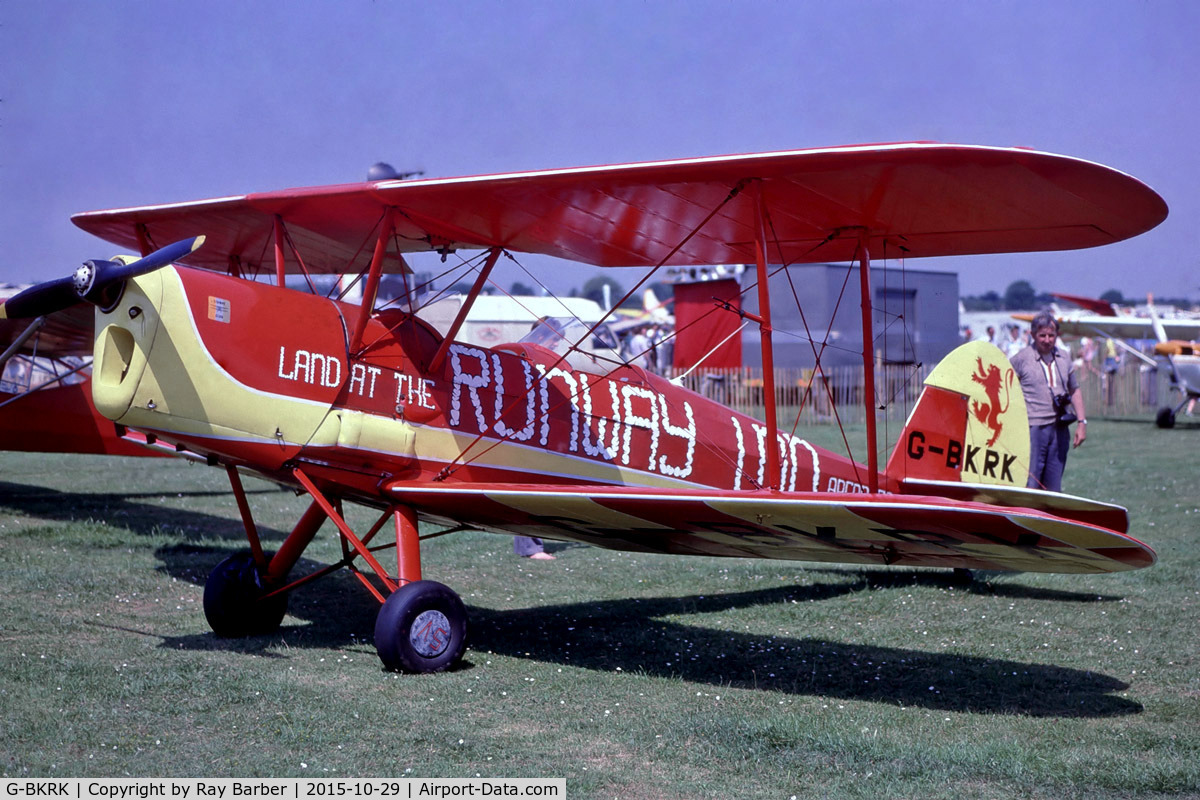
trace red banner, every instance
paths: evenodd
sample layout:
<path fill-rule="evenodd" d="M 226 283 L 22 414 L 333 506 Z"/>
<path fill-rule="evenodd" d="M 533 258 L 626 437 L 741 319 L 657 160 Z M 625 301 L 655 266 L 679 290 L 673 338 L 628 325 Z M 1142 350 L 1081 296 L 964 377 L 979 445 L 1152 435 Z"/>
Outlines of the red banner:
<path fill-rule="evenodd" d="M 719 306 L 720 301 L 728 302 L 734 309 L 740 309 L 740 287 L 737 280 L 725 280 L 680 284 L 674 286 L 674 303 L 676 330 L 673 364 L 676 368 L 689 368 L 703 361 L 702 366 L 708 368 L 737 368 L 742 366 L 742 348 L 741 335 L 736 333 L 741 323 L 741 317 L 734 311 L 724 309 Z"/>

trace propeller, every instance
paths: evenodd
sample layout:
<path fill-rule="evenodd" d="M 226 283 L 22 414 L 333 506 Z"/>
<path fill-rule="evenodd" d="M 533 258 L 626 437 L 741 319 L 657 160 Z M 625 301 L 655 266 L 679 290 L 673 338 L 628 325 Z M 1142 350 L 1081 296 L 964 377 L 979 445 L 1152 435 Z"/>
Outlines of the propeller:
<path fill-rule="evenodd" d="M 81 301 L 87 301 L 104 307 L 112 305 L 118 299 L 126 281 L 180 260 L 196 250 L 204 243 L 205 236 L 198 236 L 170 244 L 140 259 L 127 264 L 118 261 L 92 260 L 85 262 L 70 276 L 45 282 L 29 288 L 0 303 L 0 319 L 33 318 L 63 310 Z"/>

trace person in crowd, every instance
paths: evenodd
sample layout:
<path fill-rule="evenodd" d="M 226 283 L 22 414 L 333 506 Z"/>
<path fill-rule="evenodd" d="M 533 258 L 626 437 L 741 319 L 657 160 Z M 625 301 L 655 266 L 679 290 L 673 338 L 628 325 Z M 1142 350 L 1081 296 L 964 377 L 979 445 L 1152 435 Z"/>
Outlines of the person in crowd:
<path fill-rule="evenodd" d="M 1080 340 L 1080 357 L 1084 373 L 1089 373 L 1097 376 L 1099 372 L 1096 362 L 1098 348 L 1096 340 L 1089 337 L 1082 337 Z"/>
<path fill-rule="evenodd" d="M 1001 348 L 1010 360 L 1019 352 L 1027 346 L 1027 344 L 1018 325 L 1012 325 L 1008 328 L 1009 332 L 1009 338 L 1005 340 Z"/>
<path fill-rule="evenodd" d="M 649 338 L 643 330 L 639 329 L 625 339 L 622 355 L 628 364 L 645 368 L 649 368 L 649 353 L 651 349 L 651 343 Z"/>

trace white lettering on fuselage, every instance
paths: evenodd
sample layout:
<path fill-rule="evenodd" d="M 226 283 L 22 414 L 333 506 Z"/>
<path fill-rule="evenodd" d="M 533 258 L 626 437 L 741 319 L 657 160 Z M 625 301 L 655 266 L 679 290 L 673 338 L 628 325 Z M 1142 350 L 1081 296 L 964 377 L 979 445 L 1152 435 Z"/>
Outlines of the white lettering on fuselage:
<path fill-rule="evenodd" d="M 373 398 L 377 378 L 382 372 L 382 368 L 355 362 L 351 367 L 351 375 L 348 390 L 351 394 Z"/>
<path fill-rule="evenodd" d="M 551 433 L 551 384 L 557 388 L 553 395 L 560 405 L 569 403 L 570 434 L 565 446 L 572 452 L 684 480 L 694 473 L 697 439 L 696 415 L 688 400 L 674 402 L 648 385 L 626 379 L 611 380 L 456 343 L 448 350 L 451 374 L 449 425 L 514 441 L 548 445 Z M 398 409 L 405 406 L 437 411 L 434 380 L 355 361 L 350 365 L 346 393 L 373 400 L 385 371 L 390 371 L 396 382 L 395 403 Z M 738 453 L 733 463 L 732 487 L 740 490 L 746 482 L 759 487 L 765 484 L 768 455 L 766 427 L 749 419 L 729 416 Z M 343 370 L 341 358 L 317 352 L 280 346 L 278 378 L 332 389 L 341 385 Z M 801 475 L 811 476 L 811 491 L 820 491 L 821 472 L 818 453 L 808 442 L 786 433 L 779 433 L 780 489 L 795 491 Z M 867 492 L 864 485 L 830 476 L 826 491 Z M 757 460 L 750 453 L 743 425 L 752 427 Z M 809 451 L 811 470 L 801 468 L 800 446 Z M 486 404 L 480 390 L 492 392 Z M 506 378 L 518 385 L 506 389 Z M 747 466 L 755 477 L 748 481 Z"/>
<path fill-rule="evenodd" d="M 524 443 L 536 439 L 543 447 L 550 441 L 550 383 L 555 380 L 565 391 L 554 396 L 565 398 L 570 407 L 571 429 L 568 448 L 571 453 L 581 450 L 589 456 L 683 478 L 693 472 L 696 441 L 695 415 L 690 403 L 684 401 L 681 408 L 670 409 L 667 397 L 645 386 L 606 380 L 607 390 L 592 386 L 588 375 L 521 360 L 523 380 L 518 391 L 506 390 L 505 380 L 514 378 L 515 364 L 496 353 L 458 344 L 450 346 L 451 383 L 449 424 L 453 427 L 472 427 L 464 406 L 470 406 L 474 419 L 474 429 L 480 433 L 492 432 L 503 438 Z M 634 428 L 646 431 L 646 454 L 638 456 L 634 464 Z M 608 394 L 608 413 L 595 410 L 596 396 Z M 681 441 L 670 453 L 660 452 L 663 439 Z M 488 408 L 479 391 L 492 391 L 494 399 Z M 509 375 L 505 374 L 505 364 L 512 364 Z"/>
<path fill-rule="evenodd" d="M 486 355 L 483 350 L 456 345 L 452 345 L 449 352 L 452 375 L 451 405 L 449 423 L 451 427 L 459 427 L 461 423 L 462 390 L 465 386 L 467 390 L 467 396 L 474 409 L 478 432 L 485 433 L 490 429 L 485 419 L 478 389 L 488 387 L 491 383 L 491 375 Z M 478 373 L 465 372 L 462 356 L 476 359 L 478 363 Z"/>
<path fill-rule="evenodd" d="M 337 357 L 300 349 L 296 349 L 290 363 L 290 368 L 285 370 L 285 366 L 288 362 L 285 346 L 280 346 L 280 353 L 278 374 L 280 378 L 327 387 L 335 387 L 341 384 L 342 368 L 341 360 Z"/>
<path fill-rule="evenodd" d="M 436 410 L 436 405 L 433 401 L 431 393 L 436 384 L 433 380 L 413 376 L 397 372 L 393 372 L 397 383 L 396 394 L 396 406 L 417 404 L 422 409 Z"/>
<path fill-rule="evenodd" d="M 536 409 L 537 399 L 534 389 L 533 369 L 528 361 L 522 361 L 524 381 L 525 417 L 521 428 L 512 428 L 507 425 L 503 418 L 508 409 L 506 405 L 509 401 L 504 394 L 504 372 L 499 354 L 493 352 L 491 356 L 493 369 L 495 400 L 494 428 L 497 434 L 501 437 L 518 441 L 527 441 L 533 437 L 537 421 L 537 413 Z M 548 428 L 548 418 L 543 413 L 543 426 Z M 546 391 L 543 380 L 540 392 L 545 395 Z M 549 436 L 543 436 L 543 441 Z"/>
<path fill-rule="evenodd" d="M 798 479 L 801 473 L 798 448 L 803 447 L 810 453 L 812 481 L 811 487 L 801 487 L 801 490 L 819 491 L 820 462 L 817 451 L 806 441 L 787 433 L 779 432 L 777 438 L 780 460 L 780 488 L 796 492 Z M 764 486 L 768 460 L 767 441 L 767 428 L 751 421 L 751 426 L 754 432 L 758 452 L 756 487 Z M 731 416 L 738 448 L 738 453 L 733 484 L 733 489 L 740 489 L 745 475 L 744 464 L 747 454 L 745 435 L 738 417 Z"/>
<path fill-rule="evenodd" d="M 583 418 L 582 431 L 582 445 L 585 453 L 593 457 L 598 456 L 609 461 L 615 459 L 619 451 L 618 440 L 620 423 L 615 417 L 618 402 L 615 383 L 610 381 L 609 385 L 614 413 L 612 418 L 593 415 L 593 398 L 590 389 L 588 376 L 580 373 L 579 378 L 582 385 L 581 395 L 583 400 L 582 414 Z M 611 442 L 605 445 L 606 428 L 611 424 Z M 595 442 L 592 441 L 592 429 L 591 422 L 594 418 L 596 422 Z"/>
<path fill-rule="evenodd" d="M 570 419 L 569 439 L 556 446 L 600 460 L 685 480 L 694 474 L 697 445 L 697 421 L 694 409 L 686 399 L 676 400 L 639 381 L 608 379 L 456 343 L 449 348 L 449 426 L 517 442 L 549 445 L 553 424 L 563 424 L 557 435 L 566 438 L 566 419 Z M 374 400 L 389 371 L 395 379 L 395 406 L 437 411 L 434 380 L 355 361 L 349 365 L 346 393 Z M 736 443 L 736 461 L 731 451 L 722 461 L 731 467 L 733 489 L 765 485 L 768 456 L 766 427 L 748 418 L 731 415 L 732 437 Z M 344 372 L 340 358 L 307 350 L 280 348 L 278 375 L 282 379 L 331 388 L 339 386 Z M 822 480 L 818 452 L 805 441 L 786 433 L 779 433 L 780 488 L 794 492 L 802 475 L 806 484 L 798 489 L 817 491 Z M 867 491 L 861 485 L 831 477 L 827 491 Z M 801 446 L 808 451 L 811 467 L 801 464 Z M 708 473 L 704 482 L 727 483 Z M 711 430 L 708 437 L 714 444 L 721 434 Z M 752 427 L 753 437 L 746 437 L 745 425 Z"/>

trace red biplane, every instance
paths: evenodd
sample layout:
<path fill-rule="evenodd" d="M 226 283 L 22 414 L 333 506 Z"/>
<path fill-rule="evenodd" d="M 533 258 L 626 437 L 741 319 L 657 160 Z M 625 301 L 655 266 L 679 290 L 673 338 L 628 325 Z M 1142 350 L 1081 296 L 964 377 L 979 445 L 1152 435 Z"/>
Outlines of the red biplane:
<path fill-rule="evenodd" d="M 386 667 L 427 673 L 453 665 L 464 651 L 468 623 L 455 592 L 422 576 L 420 527 L 471 528 L 647 552 L 994 570 L 1105 572 L 1148 567 L 1156 557 L 1129 534 L 1125 508 L 1025 488 L 1029 443 L 1023 400 L 998 349 L 966 344 L 934 369 L 884 470 L 876 463 L 870 266 L 874 260 L 1082 248 L 1115 242 L 1150 230 L 1167 216 L 1163 199 L 1136 179 L 1096 163 L 1023 149 L 914 143 L 846 147 L 448 179 L 385 180 L 81 214 L 73 219 L 83 229 L 143 256 L 86 262 L 74 275 L 29 289 L 0 305 L 0 318 L 35 318 L 94 305 L 92 401 L 117 436 L 224 467 L 242 511 L 250 549 L 217 565 L 203 591 L 206 617 L 217 635 L 268 633 L 282 622 L 289 592 L 314 576 L 289 575 L 326 518 L 338 528 L 349 566 L 382 604 L 374 635 Z M 459 326 L 502 254 L 543 254 L 604 267 L 650 268 L 669 266 L 747 263 L 757 271 L 754 313 L 715 303 L 711 314 L 739 314 L 761 330 L 764 396 L 774 398 L 769 274 L 783 265 L 850 260 L 860 266 L 868 438 L 866 464 L 817 448 L 779 421 L 772 401 L 760 421 L 640 369 L 588 355 L 579 340 L 549 337 L 486 348 L 454 341 Z M 472 292 L 446 336 L 422 320 L 405 255 L 423 251 L 452 255 L 476 271 Z M 312 504 L 275 553 L 263 551 L 239 472 L 254 472 L 309 494 Z M 354 304 L 285 287 L 288 275 L 358 274 L 363 298 Z M 379 509 L 378 521 L 367 531 L 353 531 L 340 511 L 347 500 Z M 387 272 L 405 280 L 400 303 L 377 308 L 378 286 Z M 372 544 L 385 525 L 394 527 L 395 543 Z"/>

